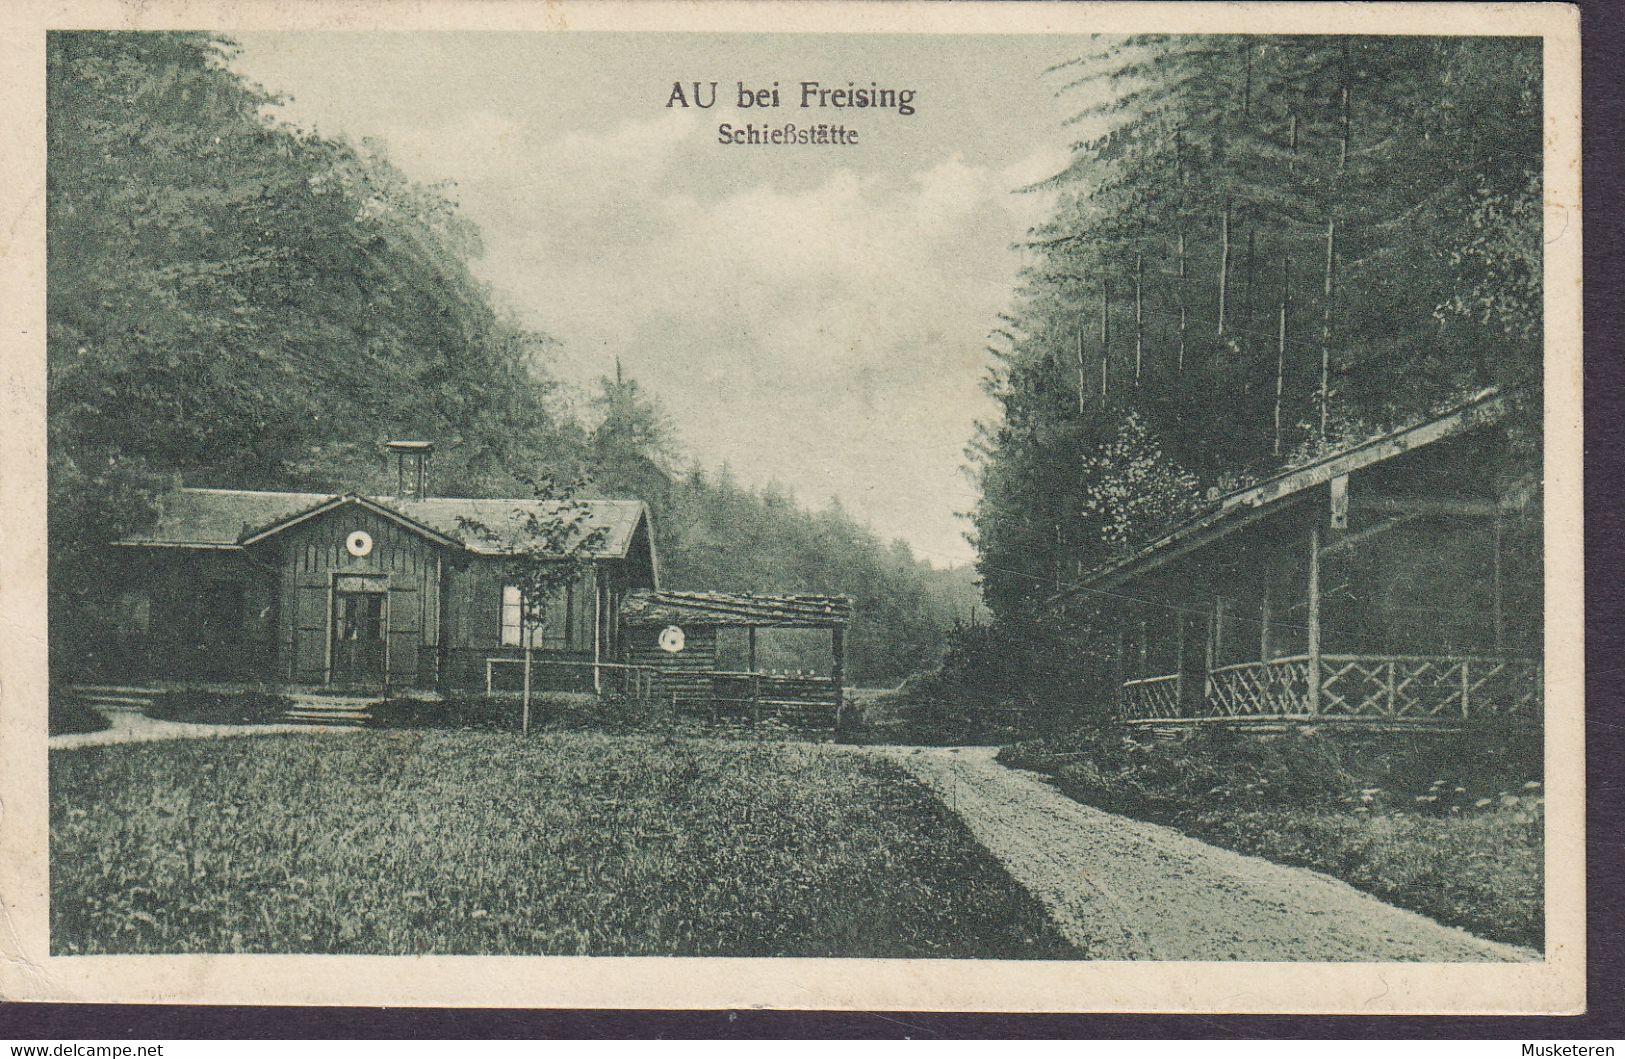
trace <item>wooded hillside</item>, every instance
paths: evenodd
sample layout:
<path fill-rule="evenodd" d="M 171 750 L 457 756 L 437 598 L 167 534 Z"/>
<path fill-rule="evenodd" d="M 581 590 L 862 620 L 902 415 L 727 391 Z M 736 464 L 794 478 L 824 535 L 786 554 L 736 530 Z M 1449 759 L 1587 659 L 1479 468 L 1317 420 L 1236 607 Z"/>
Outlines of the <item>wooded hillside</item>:
<path fill-rule="evenodd" d="M 1537 409 L 1541 345 L 1541 114 L 1539 41 L 1502 38 L 1160 36 L 1115 40 L 1049 72 L 1062 98 L 1077 101 L 1071 128 L 1087 131 L 1064 170 L 1040 185 L 1058 194 L 1052 218 L 1030 234 L 1031 260 L 1011 311 L 993 331 L 987 388 L 1001 406 L 998 420 L 984 425 L 970 452 L 981 493 L 974 519 L 980 567 L 992 611 L 1042 645 L 1052 616 L 1045 604 L 1079 572 L 1153 537 L 1221 492 L 1418 417 L 1490 385 Z M 1539 430 L 1524 423 L 1520 451 L 1533 457 Z"/>
<path fill-rule="evenodd" d="M 814 514 L 776 493 L 744 490 L 723 477 L 690 470 L 654 403 L 630 380 L 606 376 L 596 401 L 582 412 L 551 371 L 551 340 L 500 314 L 468 265 L 480 252 L 479 233 L 459 216 L 449 188 L 415 186 L 389 163 L 384 144 L 333 142 L 280 121 L 273 97 L 230 71 L 231 42 L 190 33 L 56 33 L 48 41 L 49 473 L 53 595 L 66 605 L 97 579 L 98 546 L 151 518 L 154 504 L 174 485 L 389 491 L 395 486 L 378 446 L 391 436 L 434 439 L 436 487 L 460 495 L 529 496 L 525 477 L 546 473 L 592 494 L 639 497 L 652 505 L 668 587 L 851 594 L 862 616 L 851 634 L 849 673 L 854 683 L 891 682 L 935 657 L 945 628 L 974 604 L 964 576 L 940 575 L 835 508 Z"/>

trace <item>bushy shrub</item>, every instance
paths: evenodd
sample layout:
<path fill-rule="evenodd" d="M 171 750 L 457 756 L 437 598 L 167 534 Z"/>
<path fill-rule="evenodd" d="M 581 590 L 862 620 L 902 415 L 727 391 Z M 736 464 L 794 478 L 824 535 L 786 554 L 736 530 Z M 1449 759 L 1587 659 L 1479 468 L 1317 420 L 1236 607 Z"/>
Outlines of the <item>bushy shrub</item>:
<path fill-rule="evenodd" d="M 192 723 L 223 724 L 266 724 L 287 722 L 286 711 L 294 705 L 288 697 L 259 691 L 220 692 L 195 689 L 177 689 L 158 693 L 146 711 L 148 716 L 159 719 Z"/>
<path fill-rule="evenodd" d="M 533 694 L 530 705 L 530 729 L 628 732 L 662 730 L 673 724 L 669 703 L 615 694 L 602 695 L 550 691 Z M 515 732 L 522 729 L 523 705 L 520 696 L 509 694 L 452 696 L 437 700 L 406 697 L 388 699 L 370 708 L 372 726 L 396 729 L 444 729 Z"/>
<path fill-rule="evenodd" d="M 617 693 L 606 693 L 601 695 L 586 694 L 560 697 L 560 701 L 550 705 L 545 720 L 548 727 L 557 729 L 627 732 L 668 730 L 677 722 L 671 703 L 658 697 L 643 698 Z"/>
<path fill-rule="evenodd" d="M 1091 650 L 1092 638 L 1053 625 L 1022 627 L 996 623 L 991 625 L 959 625 L 950 631 L 943 659 L 935 669 L 910 675 L 897 689 L 864 703 L 862 724 L 842 733 L 843 741 L 952 745 L 1000 743 L 1073 728 L 1101 714 L 1103 707 L 1113 701 L 1109 683 L 1102 683 L 1110 667 Z"/>
<path fill-rule="evenodd" d="M 70 693 L 53 691 L 48 696 L 48 730 L 50 735 L 86 733 L 102 731 L 110 727 L 110 722 L 103 714 Z"/>
<path fill-rule="evenodd" d="M 1216 802 L 1247 808 L 1326 808 L 1340 806 L 1434 814 L 1486 808 L 1489 802 L 1541 787 L 1540 733 L 1525 726 L 1491 724 L 1458 733 L 1420 732 L 1353 732 L 1331 729 L 1300 729 L 1265 734 L 1217 726 L 1161 737 L 1109 726 L 1008 745 L 999 754 L 1005 764 L 1052 774 L 1063 789 L 1092 804 L 1171 819 Z"/>
<path fill-rule="evenodd" d="M 472 695 L 439 699 L 408 697 L 393 697 L 372 705 L 369 710 L 369 724 L 374 727 L 394 729 L 450 729 L 492 731 L 515 730 L 520 727 L 520 706 L 518 700 L 503 696 Z"/>
<path fill-rule="evenodd" d="M 1267 734 L 1214 727 L 1163 737 L 1111 726 L 1016 743 L 1000 750 L 1000 762 L 1049 774 L 1061 792 L 1096 808 L 1169 825 L 1225 847 L 1332 874 L 1387 900 L 1495 939 L 1537 947 L 1542 944 L 1543 796 L 1539 729 L 1492 721 L 1461 733 L 1298 730 Z"/>

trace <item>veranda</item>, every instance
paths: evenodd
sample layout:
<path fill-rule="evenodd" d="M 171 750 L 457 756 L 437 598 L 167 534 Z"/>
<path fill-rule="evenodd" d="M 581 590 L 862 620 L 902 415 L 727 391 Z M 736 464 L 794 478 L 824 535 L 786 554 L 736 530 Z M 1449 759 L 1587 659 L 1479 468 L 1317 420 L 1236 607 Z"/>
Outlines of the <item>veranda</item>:
<path fill-rule="evenodd" d="M 1118 615 L 1115 661 L 1121 719 L 1132 726 L 1341 724 L 1446 729 L 1493 718 L 1539 723 L 1542 703 L 1541 531 L 1538 499 L 1506 469 L 1503 399 L 1491 392 L 1428 422 L 1363 443 L 1225 497 L 1212 509 L 1134 555 L 1089 574 L 1082 589 L 1111 595 Z"/>

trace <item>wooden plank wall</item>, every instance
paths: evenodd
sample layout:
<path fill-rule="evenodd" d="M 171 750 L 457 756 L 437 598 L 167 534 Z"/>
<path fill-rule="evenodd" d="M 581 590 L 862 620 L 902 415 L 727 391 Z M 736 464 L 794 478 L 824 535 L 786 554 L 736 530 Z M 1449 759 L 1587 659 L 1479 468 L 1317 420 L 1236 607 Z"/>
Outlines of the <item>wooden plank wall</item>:
<path fill-rule="evenodd" d="M 275 680 L 281 677 L 275 664 L 279 607 L 275 571 L 243 553 L 182 550 L 120 549 L 115 553 L 120 561 L 104 586 L 109 606 L 125 591 L 144 592 L 149 602 L 147 630 L 143 635 L 122 628 L 103 630 L 87 625 L 87 642 L 74 647 L 93 667 L 103 654 L 109 666 L 101 675 L 115 679 Z M 234 584 L 242 589 L 241 633 L 238 642 L 197 644 L 194 637 L 203 596 L 219 583 Z M 124 640 L 124 650 L 114 650 L 111 640 Z"/>
<path fill-rule="evenodd" d="M 493 556 L 446 557 L 446 623 L 447 684 L 461 688 L 483 688 L 486 657 L 520 657 L 520 648 L 501 646 L 501 605 L 506 576 L 504 559 Z M 536 659 L 591 661 L 593 646 L 594 599 L 600 571 L 590 568 L 570 590 L 570 642 L 565 649 L 543 649 L 538 645 Z M 603 660 L 613 660 L 607 649 Z"/>
<path fill-rule="evenodd" d="M 287 678 L 296 683 L 319 684 L 326 682 L 332 576 L 336 573 L 384 575 L 388 578 L 388 682 L 407 687 L 419 681 L 419 652 L 435 649 L 439 601 L 436 560 L 439 548 L 397 524 L 358 507 L 346 507 L 298 525 L 276 539 L 281 549 L 282 586 L 281 645 L 287 664 Z M 346 537 L 360 529 L 373 536 L 374 548 L 366 557 L 351 556 L 345 548 Z"/>

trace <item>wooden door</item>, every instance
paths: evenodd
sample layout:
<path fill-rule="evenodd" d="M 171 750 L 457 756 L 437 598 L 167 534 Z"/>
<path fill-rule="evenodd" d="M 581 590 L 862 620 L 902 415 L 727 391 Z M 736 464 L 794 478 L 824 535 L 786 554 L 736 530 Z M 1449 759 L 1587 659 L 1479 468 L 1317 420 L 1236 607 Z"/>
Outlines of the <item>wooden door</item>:
<path fill-rule="evenodd" d="M 387 591 L 347 589 L 341 585 L 334 590 L 332 626 L 332 661 L 331 684 L 381 685 L 385 683 L 387 626 Z"/>

